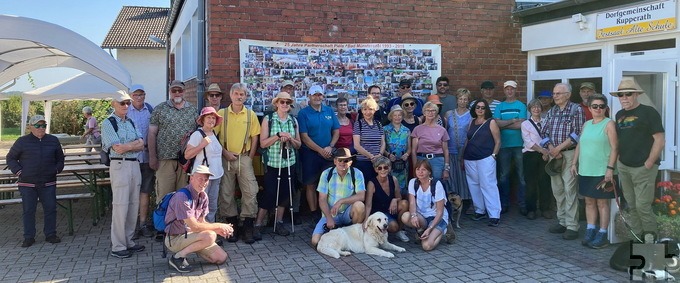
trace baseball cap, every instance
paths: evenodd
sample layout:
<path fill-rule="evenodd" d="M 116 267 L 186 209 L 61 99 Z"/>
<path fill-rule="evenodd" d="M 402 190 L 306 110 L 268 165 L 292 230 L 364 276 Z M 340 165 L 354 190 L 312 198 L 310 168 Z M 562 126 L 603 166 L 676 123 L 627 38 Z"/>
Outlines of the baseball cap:
<path fill-rule="evenodd" d="M 281 85 L 281 87 L 284 87 L 289 85 L 294 86 L 294 84 L 292 80 L 285 80 Z"/>
<path fill-rule="evenodd" d="M 42 115 L 35 115 L 29 120 L 29 124 L 35 124 L 39 122 L 40 121 L 46 121 L 45 117 Z"/>
<path fill-rule="evenodd" d="M 130 91 L 131 93 L 137 90 L 145 91 L 144 86 L 140 84 L 136 84 L 132 85 L 129 89 L 129 93 Z"/>
<path fill-rule="evenodd" d="M 538 96 L 539 98 L 542 97 L 552 97 L 552 95 L 551 91 L 545 90 L 544 90 L 540 92 Z"/>
<path fill-rule="evenodd" d="M 185 88 L 185 84 L 182 81 L 178 80 L 174 80 L 170 83 L 169 87 L 171 88 L 175 87 L 179 87 L 183 89 Z"/>
<path fill-rule="evenodd" d="M 583 82 L 580 86 L 579 90 L 580 89 L 587 88 L 593 90 L 595 90 L 595 86 L 594 83 L 590 82 Z"/>
<path fill-rule="evenodd" d="M 117 91 L 117 95 L 114 98 L 115 101 L 120 102 L 127 100 L 131 100 L 131 98 L 128 93 L 122 90 L 118 90 L 120 91 Z"/>
<path fill-rule="evenodd" d="M 320 94 L 324 95 L 324 92 L 321 86 L 317 85 L 313 85 L 309 90 L 309 95 L 313 95 L 317 93 L 322 93 Z"/>
<path fill-rule="evenodd" d="M 510 80 L 508 81 L 506 81 L 503 85 L 504 88 L 509 86 L 515 88 L 517 88 L 517 82 Z"/>
<path fill-rule="evenodd" d="M 399 84 L 399 86 L 408 85 L 406 86 L 411 86 L 412 83 L 411 80 L 407 79 L 402 79 Z"/>
<path fill-rule="evenodd" d="M 481 85 L 480 88 L 483 89 L 494 89 L 495 87 L 494 83 L 492 81 L 486 80 L 488 81 L 484 81 Z"/>

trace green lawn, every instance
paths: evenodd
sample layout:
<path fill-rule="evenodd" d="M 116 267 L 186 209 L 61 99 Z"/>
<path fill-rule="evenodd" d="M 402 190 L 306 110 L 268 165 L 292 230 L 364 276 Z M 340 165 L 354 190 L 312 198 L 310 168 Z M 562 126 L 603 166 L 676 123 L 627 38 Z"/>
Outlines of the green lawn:
<path fill-rule="evenodd" d="M 20 127 L 15 127 L 17 128 L 3 128 L 1 131 L 2 136 L 1 137 L 1 141 L 13 141 L 17 139 L 21 134 Z"/>

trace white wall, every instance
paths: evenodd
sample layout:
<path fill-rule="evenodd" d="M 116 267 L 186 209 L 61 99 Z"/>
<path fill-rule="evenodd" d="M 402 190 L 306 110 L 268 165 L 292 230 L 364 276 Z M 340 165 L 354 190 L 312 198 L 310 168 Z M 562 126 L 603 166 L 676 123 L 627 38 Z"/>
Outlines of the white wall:
<path fill-rule="evenodd" d="M 117 52 L 117 60 L 126 67 L 130 74 L 132 84 L 143 84 L 146 94 L 146 101 L 155 107 L 158 104 L 166 100 L 166 86 L 167 82 L 166 75 L 166 51 L 163 49 L 154 50 L 142 49 L 119 49 Z"/>

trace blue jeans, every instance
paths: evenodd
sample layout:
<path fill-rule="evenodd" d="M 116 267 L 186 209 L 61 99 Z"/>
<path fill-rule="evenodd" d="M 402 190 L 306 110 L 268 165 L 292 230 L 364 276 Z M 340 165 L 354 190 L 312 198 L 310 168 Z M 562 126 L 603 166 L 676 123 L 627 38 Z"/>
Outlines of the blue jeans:
<path fill-rule="evenodd" d="M 221 180 L 221 178 L 213 179 L 209 180 L 209 184 L 205 191 L 208 197 L 209 211 L 206 217 L 206 221 L 210 223 L 214 223 L 218 207 L 219 192 Z"/>
<path fill-rule="evenodd" d="M 525 207 L 525 190 L 526 184 L 524 178 L 524 173 L 522 147 L 508 147 L 504 148 L 501 148 L 499 152 L 500 176 L 499 188 L 501 204 L 502 208 L 508 207 L 510 203 L 510 174 L 512 161 L 514 161 L 515 168 L 520 185 L 518 190 L 517 197 L 518 203 L 521 209 Z"/>
<path fill-rule="evenodd" d="M 35 238 L 36 231 L 35 226 L 35 216 L 38 200 L 42 203 L 44 214 L 44 233 L 45 237 L 56 235 L 56 208 L 57 204 L 56 199 L 56 186 L 52 186 L 41 188 L 33 188 L 20 186 L 19 189 L 22 199 L 23 214 L 22 214 L 24 230 L 24 238 L 26 239 Z"/>
<path fill-rule="evenodd" d="M 433 158 L 428 160 L 432 168 L 432 176 L 433 178 L 441 180 L 442 178 L 442 172 L 443 174 L 445 160 L 444 157 L 435 157 Z M 419 156 L 417 158 L 418 162 L 419 161 L 426 158 Z M 446 182 L 442 182 L 443 185 Z"/>

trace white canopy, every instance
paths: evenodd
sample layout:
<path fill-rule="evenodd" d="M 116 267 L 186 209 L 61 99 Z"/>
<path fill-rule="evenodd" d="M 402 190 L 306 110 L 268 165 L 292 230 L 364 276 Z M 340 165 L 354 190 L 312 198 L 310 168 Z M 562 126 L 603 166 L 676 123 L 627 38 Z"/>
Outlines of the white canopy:
<path fill-rule="evenodd" d="M 24 74 L 38 69 L 54 67 L 66 67 L 78 69 L 97 77 L 118 89 L 127 91 L 131 83 L 130 75 L 124 67 L 97 45 L 80 35 L 66 28 L 50 23 L 28 18 L 5 15 L 0 15 L 0 55 L 0 86 L 5 84 Z M 22 118 L 22 129 L 25 129 L 26 120 Z M 46 97 L 33 99 L 36 100 L 46 100 Z M 27 116 L 25 111 L 23 117 Z"/>
<path fill-rule="evenodd" d="M 65 100 L 105 99 L 114 97 L 119 89 L 107 82 L 93 75 L 85 73 L 80 74 L 60 82 L 29 91 L 24 93 L 23 97 L 23 101 Z"/>

